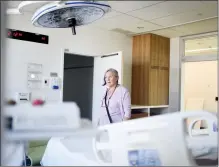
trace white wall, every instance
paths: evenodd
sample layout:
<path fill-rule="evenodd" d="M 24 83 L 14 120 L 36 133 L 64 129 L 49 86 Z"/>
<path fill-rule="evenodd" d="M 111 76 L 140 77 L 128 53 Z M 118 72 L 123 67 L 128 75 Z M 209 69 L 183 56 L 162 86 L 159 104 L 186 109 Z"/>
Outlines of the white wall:
<path fill-rule="evenodd" d="M 180 107 L 180 91 L 179 93 L 180 87 L 180 47 L 180 38 L 178 37 L 176 38 L 171 38 L 170 43 L 170 68 L 169 85 L 169 112 L 174 112 L 179 111 Z"/>
<path fill-rule="evenodd" d="M 31 32 L 40 33 L 45 35 L 49 35 L 49 45 L 40 44 L 36 43 L 21 41 L 17 40 L 7 39 L 6 58 L 6 74 L 5 83 L 7 84 L 6 91 L 6 95 L 13 96 L 14 92 L 27 91 L 26 80 L 27 77 L 26 66 L 27 63 L 39 63 L 43 64 L 43 76 L 49 76 L 50 72 L 57 72 L 62 77 L 62 65 L 61 63 L 62 59 L 62 55 L 61 51 L 64 49 L 69 49 L 69 52 L 73 53 L 77 53 L 87 55 L 100 55 L 114 52 L 119 51 L 123 51 L 125 65 L 124 66 L 124 74 L 127 78 L 124 85 L 130 88 L 131 78 L 131 66 L 132 44 L 132 38 L 119 33 L 111 32 L 87 26 L 79 27 L 76 29 L 77 35 L 73 36 L 70 29 L 55 29 L 37 28 L 32 26 L 30 20 L 31 16 L 27 15 L 12 15 L 7 18 L 7 27 L 9 28 L 21 30 Z M 50 91 L 41 89 L 43 90 L 33 91 L 33 96 L 38 97 L 42 97 L 46 96 L 47 100 L 60 100 L 60 92 L 55 92 L 51 90 Z M 93 85 L 97 87 L 101 85 Z"/>
<path fill-rule="evenodd" d="M 182 87 L 184 88 L 183 95 L 184 102 L 184 106 L 187 110 L 191 110 L 190 107 L 194 109 L 196 108 L 199 109 L 199 104 L 201 104 L 203 108 L 201 109 L 211 112 L 216 112 L 217 110 L 217 101 L 216 103 L 215 98 L 217 95 L 217 62 L 216 60 L 214 61 L 190 62 L 184 63 L 184 68 L 181 69 L 184 71 L 182 71 L 184 78 L 182 81 Z M 203 102 L 203 103 L 192 104 L 191 106 L 190 101 L 191 100 L 195 100 Z"/>

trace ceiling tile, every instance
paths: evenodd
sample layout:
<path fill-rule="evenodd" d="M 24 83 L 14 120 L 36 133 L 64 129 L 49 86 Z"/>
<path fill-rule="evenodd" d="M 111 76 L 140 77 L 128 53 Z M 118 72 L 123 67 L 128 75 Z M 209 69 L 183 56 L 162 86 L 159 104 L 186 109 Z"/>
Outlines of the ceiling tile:
<path fill-rule="evenodd" d="M 122 13 L 112 10 L 111 11 L 111 12 L 105 14 L 103 18 L 104 19 L 117 16 L 122 14 Z"/>
<path fill-rule="evenodd" d="M 182 35 L 182 33 L 171 29 L 169 28 L 170 29 L 165 29 L 154 31 L 151 32 L 151 33 L 159 35 L 170 38 L 178 37 Z"/>
<path fill-rule="evenodd" d="M 102 28 L 109 30 L 115 29 L 117 28 L 133 32 L 137 33 L 154 30 L 154 29 L 163 28 L 160 26 L 158 26 L 141 20 L 133 17 L 122 14 L 123 15 L 119 15 L 119 16 L 106 19 L 101 19 L 93 23 L 92 24 L 92 25 L 97 27 Z M 141 28 L 138 28 L 139 27 Z"/>
<path fill-rule="evenodd" d="M 145 20 L 150 20 L 167 16 L 178 13 L 187 12 L 204 6 L 204 4 L 202 2 L 198 1 L 166 1 L 146 8 L 130 12 L 126 13 L 128 14 Z"/>
<path fill-rule="evenodd" d="M 201 33 L 217 31 L 218 29 L 218 19 L 216 18 L 214 19 L 210 19 L 202 21 L 197 22 L 184 25 L 180 26 L 173 27 L 172 29 L 178 31 L 182 32 L 184 36 L 185 35 L 197 34 Z"/>
<path fill-rule="evenodd" d="M 130 25 L 128 29 L 129 30 L 136 33 L 141 33 L 146 31 L 150 31 L 162 28 L 162 27 L 145 21 L 141 21 L 135 25 Z"/>
<path fill-rule="evenodd" d="M 196 21 L 208 18 L 217 16 L 217 6 L 212 6 L 210 9 L 209 6 L 205 7 L 189 12 L 182 13 L 178 14 L 172 15 L 165 17 L 153 20 L 150 21 L 150 22 L 161 25 L 167 27 L 190 22 L 195 21 Z"/>
<path fill-rule="evenodd" d="M 163 1 L 108 1 L 109 4 L 112 8 L 113 9 L 117 11 L 125 13 L 131 11 L 138 9 L 142 9 L 141 8 L 149 6 L 162 2 Z"/>

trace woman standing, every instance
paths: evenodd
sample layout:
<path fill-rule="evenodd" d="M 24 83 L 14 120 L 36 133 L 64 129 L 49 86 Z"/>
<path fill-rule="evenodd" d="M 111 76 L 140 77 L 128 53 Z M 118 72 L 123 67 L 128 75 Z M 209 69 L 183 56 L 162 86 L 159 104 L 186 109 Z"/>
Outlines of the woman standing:
<path fill-rule="evenodd" d="M 118 72 L 114 69 L 110 68 L 112 69 L 108 69 L 105 73 L 103 86 L 107 86 L 103 96 L 101 103 L 101 108 L 99 116 L 98 124 L 99 126 L 112 123 L 121 122 L 130 119 L 131 115 L 131 101 L 129 92 L 126 88 L 121 85 L 118 84 L 118 78 L 119 80 Z"/>

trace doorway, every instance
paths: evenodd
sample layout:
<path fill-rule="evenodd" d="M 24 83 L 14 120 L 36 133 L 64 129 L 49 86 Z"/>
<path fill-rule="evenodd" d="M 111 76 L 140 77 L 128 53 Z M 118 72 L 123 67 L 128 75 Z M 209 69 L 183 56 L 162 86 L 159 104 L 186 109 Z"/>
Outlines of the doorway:
<path fill-rule="evenodd" d="M 92 107 L 93 99 L 93 81 L 94 61 L 94 57 L 78 55 L 74 54 L 64 53 L 64 69 L 63 90 L 63 101 L 66 102 L 76 102 L 80 109 L 81 114 L 81 118 L 85 118 L 91 120 L 92 120 Z"/>
<path fill-rule="evenodd" d="M 217 112 L 217 87 L 218 83 L 217 76 L 218 76 L 217 63 L 218 58 L 217 57 L 217 34 L 213 33 L 214 34 L 208 34 L 200 36 L 193 38 L 192 37 L 184 39 L 184 53 L 182 58 L 181 79 L 181 110 L 205 110 L 211 112 Z"/>
<path fill-rule="evenodd" d="M 217 53 L 218 49 L 217 46 L 217 42 L 218 42 L 216 33 L 212 33 L 210 34 L 203 34 L 199 36 L 193 37 L 195 38 L 190 37 L 183 39 L 184 52 L 181 61 L 181 111 L 204 111 L 211 112 L 216 114 L 218 105 L 218 60 Z M 206 121 L 198 121 L 195 126 L 195 128 L 206 128 L 207 126 Z M 188 119 L 188 123 L 193 119 Z"/>

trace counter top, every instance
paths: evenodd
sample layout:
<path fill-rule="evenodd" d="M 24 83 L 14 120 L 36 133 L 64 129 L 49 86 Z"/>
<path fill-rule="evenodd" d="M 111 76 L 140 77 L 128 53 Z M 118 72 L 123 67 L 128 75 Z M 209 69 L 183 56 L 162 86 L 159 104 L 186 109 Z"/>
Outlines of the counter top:
<path fill-rule="evenodd" d="M 170 107 L 168 105 L 164 105 L 152 106 L 143 106 L 137 105 L 133 105 L 132 104 L 131 109 L 141 109 L 154 108 L 165 108 Z"/>

